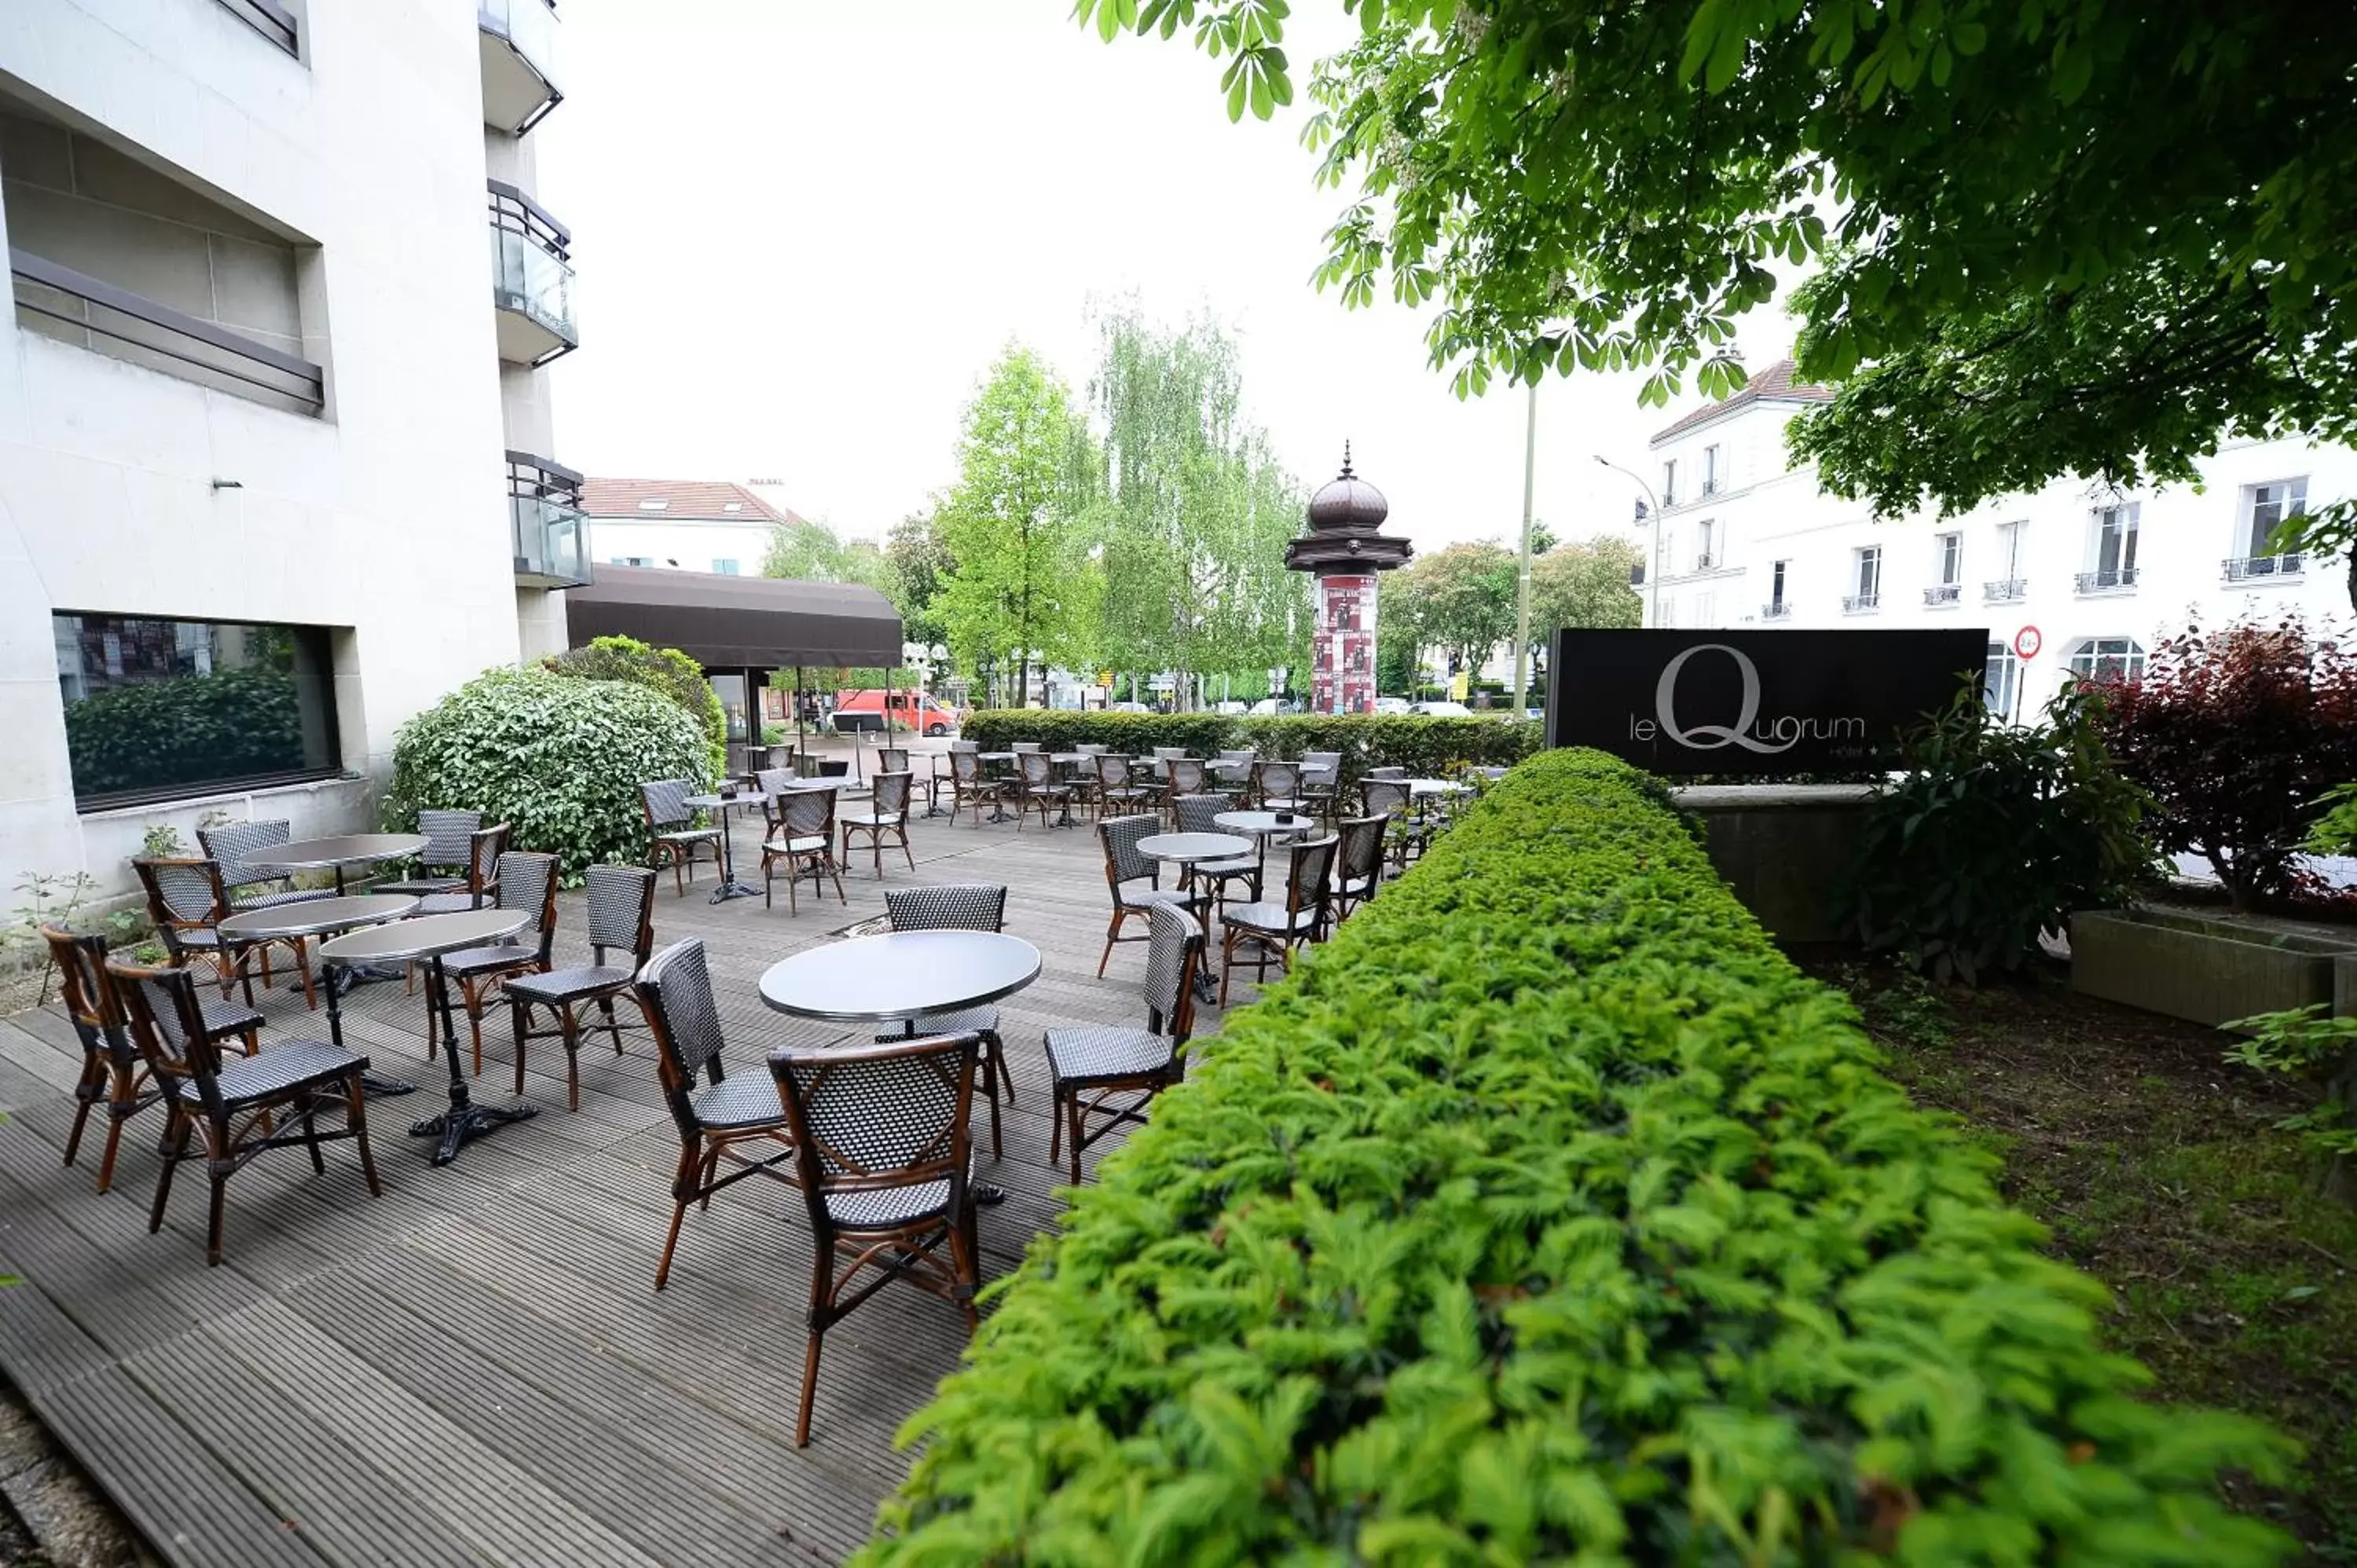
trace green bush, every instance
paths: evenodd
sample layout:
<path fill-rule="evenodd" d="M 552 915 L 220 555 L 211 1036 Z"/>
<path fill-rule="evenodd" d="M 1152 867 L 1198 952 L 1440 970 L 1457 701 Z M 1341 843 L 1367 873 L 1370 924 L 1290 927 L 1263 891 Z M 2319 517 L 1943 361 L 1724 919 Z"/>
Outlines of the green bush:
<path fill-rule="evenodd" d="M 297 771 L 307 765 L 295 675 L 284 669 L 251 665 L 105 690 L 67 706 L 65 720 L 74 787 L 83 796 Z"/>
<path fill-rule="evenodd" d="M 726 768 L 726 717 L 717 694 L 696 660 L 677 649 L 660 649 L 623 635 L 594 638 L 589 644 L 542 660 L 545 667 L 559 674 L 580 679 L 632 682 L 662 693 L 692 715 L 705 733 L 711 748 L 710 771 L 716 776 Z"/>
<path fill-rule="evenodd" d="M 567 678 L 535 668 L 490 671 L 404 724 L 396 737 L 393 778 L 382 804 L 382 821 L 387 831 L 414 832 L 420 809 L 473 809 L 514 826 L 514 848 L 556 854 L 569 880 L 598 862 L 644 863 L 648 846 L 639 786 L 643 781 L 684 777 L 706 788 L 715 776 L 707 738 L 699 725 L 674 701 L 634 682 Z"/>
<path fill-rule="evenodd" d="M 1156 746 L 1182 746 L 1196 757 L 1250 747 L 1267 757 L 1295 758 L 1310 750 L 1340 752 L 1347 781 L 1372 767 L 1405 766 L 1414 777 L 1434 776 L 1458 765 L 1512 765 L 1533 754 L 1543 743 L 1539 725 L 1503 717 L 1326 716 L 1232 717 L 1202 713 L 1171 715 L 1030 710 L 988 710 L 968 716 L 960 734 L 988 750 L 1004 749 L 1012 740 L 1039 741 L 1054 751 L 1096 742 L 1125 755 L 1148 755 Z"/>
<path fill-rule="evenodd" d="M 2116 906 L 2156 875 L 2158 854 L 2146 834 L 2151 799 L 2114 768 L 2085 691 L 2065 692 L 2040 725 L 2016 726 L 1992 717 L 1976 689 L 1962 693 L 1944 714 L 1907 736 L 1903 776 L 1879 789 L 1862 824 L 1851 881 L 1852 917 L 1868 950 L 1895 953 L 1941 977 L 1976 983 L 1983 971 L 2015 969 L 2035 953 L 2040 932 L 2062 929 L 2072 911 Z"/>
<path fill-rule="evenodd" d="M 2281 1478 L 2290 1445 L 2244 1417 L 2145 1402 L 2143 1369 L 2099 1347 L 2102 1286 L 2042 1252 L 2043 1230 L 1998 1200 L 1994 1161 L 1882 1077 L 1849 1003 L 1781 957 L 1639 775 L 1595 752 L 1549 752 L 1504 779 L 1411 870 L 1205 1046 L 1191 1075 L 1074 1195 L 1062 1230 L 1036 1240 L 960 1369 L 902 1432 L 924 1450 L 863 1557 L 869 1563 L 1158 1563 L 1843 1564 L 1889 1557 L 1913 1563 L 2265 1564 L 2289 1553 L 2289 1539 L 2226 1508 L 2213 1489 L 2222 1466 Z"/>

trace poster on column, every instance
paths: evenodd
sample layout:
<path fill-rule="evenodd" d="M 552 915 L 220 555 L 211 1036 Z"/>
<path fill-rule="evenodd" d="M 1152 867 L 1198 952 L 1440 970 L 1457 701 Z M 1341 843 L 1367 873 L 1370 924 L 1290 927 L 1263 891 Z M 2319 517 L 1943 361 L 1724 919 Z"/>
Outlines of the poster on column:
<path fill-rule="evenodd" d="M 1318 615 L 1315 659 L 1315 703 L 1318 712 L 1332 714 L 1372 712 L 1374 698 L 1373 642 L 1377 580 L 1373 574 L 1322 576 L 1318 581 Z"/>

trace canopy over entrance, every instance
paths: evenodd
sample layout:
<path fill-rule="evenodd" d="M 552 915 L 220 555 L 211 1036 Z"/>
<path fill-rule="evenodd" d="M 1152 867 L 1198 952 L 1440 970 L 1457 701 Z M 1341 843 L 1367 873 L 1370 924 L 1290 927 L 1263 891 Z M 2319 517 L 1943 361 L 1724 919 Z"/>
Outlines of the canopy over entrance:
<path fill-rule="evenodd" d="M 599 564 L 595 569 L 596 582 L 566 594 L 569 644 L 579 648 L 598 636 L 620 635 L 682 650 L 709 669 L 770 670 L 801 666 L 893 668 L 901 660 L 902 629 L 899 615 L 882 594 L 862 585 L 729 575 Z"/>

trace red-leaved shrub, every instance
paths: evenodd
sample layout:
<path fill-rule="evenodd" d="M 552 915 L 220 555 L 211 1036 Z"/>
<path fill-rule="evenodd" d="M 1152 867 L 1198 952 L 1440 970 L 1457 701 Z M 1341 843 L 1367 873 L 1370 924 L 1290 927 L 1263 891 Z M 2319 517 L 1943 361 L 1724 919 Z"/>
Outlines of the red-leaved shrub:
<path fill-rule="evenodd" d="M 2141 679 L 2105 682 L 2099 724 L 2116 766 L 2152 794 L 2160 809 L 2157 837 L 2169 853 L 2198 853 L 2211 864 L 2238 909 L 2291 889 L 2301 843 L 2327 790 L 2357 779 L 2357 653 L 2313 635 L 2297 617 L 2268 627 L 2242 622 L 2205 635 L 2198 627 L 2161 643 L 2147 659 Z"/>

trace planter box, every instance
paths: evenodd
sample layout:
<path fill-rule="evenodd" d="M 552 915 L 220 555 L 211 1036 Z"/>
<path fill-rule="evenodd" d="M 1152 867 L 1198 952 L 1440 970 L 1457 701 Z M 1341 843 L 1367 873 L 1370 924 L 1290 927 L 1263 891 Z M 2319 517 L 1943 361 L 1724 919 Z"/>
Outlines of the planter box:
<path fill-rule="evenodd" d="M 2071 926 L 2072 985 L 2081 993 L 2212 1026 L 2249 1015 L 2336 1002 L 2336 969 L 2346 963 L 2357 971 L 2357 932 L 2349 940 L 2271 929 L 2258 923 L 2153 910 L 2111 910 L 2076 913 Z M 2352 1004 L 2357 1004 L 2357 972 L 2347 984 Z"/>
<path fill-rule="evenodd" d="M 1855 931 L 1838 918 L 1872 788 L 1861 785 L 1712 785 L 1672 788 L 1674 803 L 1704 822 L 1706 848 L 1715 867 L 1765 929 L 1781 941 L 1810 943 L 1855 940 Z"/>

